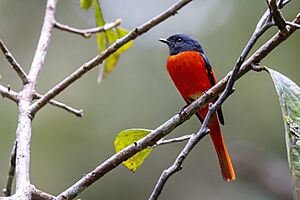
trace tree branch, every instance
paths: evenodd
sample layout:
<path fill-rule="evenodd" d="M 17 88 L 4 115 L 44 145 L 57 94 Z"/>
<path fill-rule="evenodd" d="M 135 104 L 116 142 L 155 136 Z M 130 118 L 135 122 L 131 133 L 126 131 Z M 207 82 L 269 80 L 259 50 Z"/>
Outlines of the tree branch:
<path fill-rule="evenodd" d="M 16 159 L 16 154 L 17 144 L 15 140 L 11 153 L 10 161 L 9 170 L 7 181 L 6 187 L 3 190 L 4 195 L 6 196 L 10 196 L 11 194 L 11 189 L 15 173 Z"/>
<path fill-rule="evenodd" d="M 83 115 L 83 110 L 81 109 L 79 110 L 67 105 L 64 103 L 57 101 L 53 99 L 51 99 L 48 103 L 52 105 L 53 106 L 55 106 L 64 110 L 73 114 L 78 117 L 82 117 Z M 33 94 L 33 99 L 40 99 L 43 95 L 36 93 Z"/>
<path fill-rule="evenodd" d="M 3 53 L 8 61 L 11 65 L 11 66 L 15 71 L 20 78 L 23 84 L 24 85 L 28 83 L 28 78 L 26 73 L 25 72 L 16 60 L 12 55 L 8 49 L 4 44 L 2 40 L 0 38 L 0 47 Z"/>
<path fill-rule="evenodd" d="M 32 86 L 30 87 L 34 88 L 38 79 L 39 74 L 44 63 L 47 51 L 48 46 L 50 41 L 51 35 L 55 20 L 55 12 L 57 0 L 48 0 L 47 3 L 44 21 L 39 40 L 38 44 L 31 66 L 28 76 L 30 80 L 31 82 L 32 80 Z"/>
<path fill-rule="evenodd" d="M 285 20 L 280 10 L 278 4 L 277 6 L 276 0 L 267 0 L 268 5 L 270 9 L 270 13 L 271 13 L 274 20 L 274 22 L 280 31 L 284 34 L 286 34 L 287 33 L 286 24 Z"/>
<path fill-rule="evenodd" d="M 285 22 L 289 25 L 294 27 L 295 28 L 300 29 L 300 24 L 292 23 L 294 22 L 287 22 L 289 21 Z"/>
<path fill-rule="evenodd" d="M 48 103 L 52 105 L 62 109 L 73 114 L 78 117 L 82 117 L 83 115 L 83 110 L 79 110 L 67 105 L 66 104 L 52 99 Z M 16 103 L 18 103 L 18 93 L 9 88 L 5 87 L 1 85 L 0 86 L 0 94 L 4 99 L 4 97 L 8 98 Z M 33 99 L 39 99 L 43 96 L 41 94 L 35 93 L 33 95 Z"/>
<path fill-rule="evenodd" d="M 192 136 L 194 134 L 189 134 L 191 135 L 186 135 L 174 138 L 168 139 L 163 139 L 163 138 L 155 143 L 155 145 L 151 147 L 151 148 L 167 144 L 170 144 L 184 141 L 189 140 Z"/>
<path fill-rule="evenodd" d="M 49 194 L 44 192 L 37 189 L 33 186 L 32 187 L 32 200 L 55 200 L 55 196 Z"/>
<path fill-rule="evenodd" d="M 11 88 L 7 88 L 1 85 L 0 86 L 0 94 L 4 99 L 4 97 L 8 98 L 16 103 L 18 103 L 19 99 L 18 101 L 18 94 L 10 89 Z"/>
<path fill-rule="evenodd" d="M 170 119 L 145 137 L 138 141 L 133 145 L 128 146 L 119 152 L 115 154 L 98 166 L 92 171 L 87 174 L 73 185 L 69 188 L 63 192 L 56 198 L 57 200 L 70 199 L 74 198 L 89 186 L 120 164 L 128 159 L 138 152 L 150 146 L 153 146 L 159 140 L 168 134 L 196 113 L 199 109 L 203 107 L 220 93 L 226 86 L 229 75 L 228 75 L 220 81 L 213 87 L 187 107 L 179 114 L 177 114 Z M 296 29 L 292 27 L 288 27 L 288 34 L 284 35 L 279 33 L 275 34 L 272 38 L 255 52 L 248 60 L 244 62 L 236 78 L 238 79 L 245 74 L 251 70 L 251 63 L 258 63 L 275 48 L 290 36 Z M 300 21 L 300 17 L 293 21 L 296 23 Z"/>
<path fill-rule="evenodd" d="M 56 21 L 55 20 L 54 27 L 63 31 L 66 31 L 71 33 L 78 34 L 84 37 L 84 38 L 88 38 L 92 36 L 91 35 L 96 33 L 103 32 L 116 27 L 120 25 L 122 20 L 121 19 L 117 19 L 115 22 L 107 23 L 103 26 L 94 28 L 86 29 L 79 29 L 71 27 L 67 25 L 62 24 Z"/>
<path fill-rule="evenodd" d="M 91 60 L 85 63 L 75 71 L 55 86 L 51 89 L 40 99 L 35 102 L 31 107 L 31 112 L 33 115 L 39 110 L 46 105 L 48 101 L 56 96 L 65 89 L 87 72 L 103 62 L 106 58 L 116 51 L 122 46 L 132 40 L 145 33 L 155 26 L 171 16 L 176 14 L 178 10 L 193 0 L 180 0 L 175 4 L 165 11 L 159 15 L 153 18 L 141 26 L 136 28 L 131 31 L 125 36 L 114 43 L 108 48 L 95 57 Z"/>
<path fill-rule="evenodd" d="M 197 140 L 199 141 L 210 132 L 208 128 L 202 128 L 203 127 L 202 125 L 201 129 L 197 134 L 193 134 L 188 141 L 188 142 L 178 156 L 175 161 L 169 168 L 164 170 L 161 175 L 149 199 L 149 200 L 153 200 L 157 199 L 163 188 L 167 180 L 175 173 L 181 170 L 183 168 L 181 167 L 183 162 L 188 155 L 189 153 L 192 149 L 198 142 L 196 142 Z"/>
<path fill-rule="evenodd" d="M 30 150 L 31 128 L 32 116 L 29 109 L 32 101 L 32 97 L 35 91 L 35 88 L 40 71 L 44 62 L 53 26 L 57 0 L 48 0 L 46 6 L 45 15 L 40 37 L 30 70 L 28 75 L 29 83 L 25 85 L 21 91 L 18 96 L 19 102 L 18 104 L 19 106 L 18 125 L 16 133 L 16 141 L 18 146 L 16 154 L 16 198 L 24 200 L 30 200 L 32 195 L 31 192 L 30 175 Z"/>

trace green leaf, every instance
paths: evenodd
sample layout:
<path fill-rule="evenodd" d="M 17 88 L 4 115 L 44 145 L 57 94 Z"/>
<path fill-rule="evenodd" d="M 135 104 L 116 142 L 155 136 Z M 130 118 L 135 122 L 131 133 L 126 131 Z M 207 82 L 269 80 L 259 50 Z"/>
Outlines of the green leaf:
<path fill-rule="evenodd" d="M 92 3 L 95 14 L 96 24 L 98 26 L 103 26 L 105 23 L 105 21 L 104 21 L 102 13 L 99 2 L 97 1 L 99 0 L 93 0 L 93 2 Z"/>
<path fill-rule="evenodd" d="M 108 48 L 109 46 L 120 38 L 129 33 L 126 29 L 121 28 L 117 28 L 108 30 L 104 32 L 98 33 L 96 34 L 98 51 L 101 52 Z M 106 59 L 104 63 L 104 69 L 99 71 L 98 81 L 101 81 L 102 79 L 107 77 L 115 68 L 119 59 L 121 53 L 125 51 L 131 47 L 134 41 L 130 41 L 119 49 L 113 54 Z M 96 25 L 98 26 L 102 26 L 106 23 L 103 16 L 100 5 L 98 0 L 93 0 L 92 4 L 95 13 Z"/>
<path fill-rule="evenodd" d="M 152 130 L 142 129 L 126 129 L 128 130 L 121 131 L 117 136 L 114 142 L 115 150 L 117 153 L 126 147 L 130 145 L 149 134 Z M 137 153 L 126 161 L 122 162 L 127 168 L 133 172 L 135 172 L 138 167 L 143 163 L 145 158 L 149 155 L 152 150 L 153 149 L 149 148 L 141 151 Z"/>
<path fill-rule="evenodd" d="M 105 24 L 99 2 L 97 1 L 99 0 L 93 0 L 93 2 L 92 3 L 95 15 L 96 25 L 99 26 L 103 26 Z M 96 34 L 97 41 L 97 45 L 99 52 L 100 52 L 106 49 L 108 45 L 106 39 L 106 34 L 103 32 Z"/>
<path fill-rule="evenodd" d="M 269 69 L 268 70 L 273 80 L 279 99 L 285 127 L 286 144 L 287 148 L 289 164 L 292 175 L 293 182 L 294 186 L 294 195 L 300 197 L 300 87 L 295 83 L 285 76 L 273 70 Z"/>
<path fill-rule="evenodd" d="M 82 9 L 87 10 L 90 8 L 92 4 L 92 0 L 80 0 L 80 4 L 82 8 Z"/>
<path fill-rule="evenodd" d="M 105 62 L 103 74 L 99 74 L 100 77 L 98 78 L 105 78 L 114 70 L 119 59 L 121 53 L 122 53 L 131 47 L 133 43 L 133 41 L 131 41 L 127 43 L 120 48 L 114 53 L 109 57 L 107 58 Z M 106 31 L 107 39 L 110 44 L 114 43 L 117 39 L 121 38 L 129 33 L 128 32 L 126 29 L 120 28 L 119 27 L 112 30 L 110 30 Z"/>

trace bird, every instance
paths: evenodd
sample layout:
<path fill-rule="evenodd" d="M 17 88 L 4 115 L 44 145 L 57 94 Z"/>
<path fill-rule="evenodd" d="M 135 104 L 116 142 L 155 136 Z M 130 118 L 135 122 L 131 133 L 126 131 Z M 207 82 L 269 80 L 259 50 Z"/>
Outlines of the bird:
<path fill-rule="evenodd" d="M 160 37 L 159 41 L 166 44 L 169 48 L 169 56 L 167 59 L 166 68 L 174 84 L 181 95 L 188 105 L 194 101 L 216 84 L 217 80 L 214 72 L 207 57 L 204 52 L 202 47 L 198 41 L 193 36 L 185 34 L 176 34 L 165 39 Z M 221 108 L 217 110 L 217 114 L 214 114 L 208 126 L 210 130 L 210 135 L 216 151 L 223 179 L 227 182 L 235 180 L 236 178 L 233 166 L 223 138 L 219 123 L 224 124 L 224 120 Z M 208 110 L 208 104 L 206 106 L 197 111 L 196 115 L 202 124 Z M 214 98 L 213 102 L 217 100 Z"/>

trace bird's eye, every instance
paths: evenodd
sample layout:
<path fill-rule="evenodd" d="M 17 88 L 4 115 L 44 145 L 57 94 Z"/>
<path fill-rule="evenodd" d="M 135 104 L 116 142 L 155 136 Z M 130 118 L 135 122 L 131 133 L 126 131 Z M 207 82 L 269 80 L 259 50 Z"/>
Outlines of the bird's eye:
<path fill-rule="evenodd" d="M 180 43 L 184 40 L 182 38 L 178 38 L 174 41 L 178 44 Z"/>

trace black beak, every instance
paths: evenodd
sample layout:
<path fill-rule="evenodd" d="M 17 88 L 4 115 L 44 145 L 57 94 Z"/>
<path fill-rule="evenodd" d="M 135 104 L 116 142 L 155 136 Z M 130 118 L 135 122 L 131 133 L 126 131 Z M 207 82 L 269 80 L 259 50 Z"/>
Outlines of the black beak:
<path fill-rule="evenodd" d="M 170 41 L 166 40 L 168 39 L 160 38 L 159 41 L 168 45 L 170 44 Z"/>

